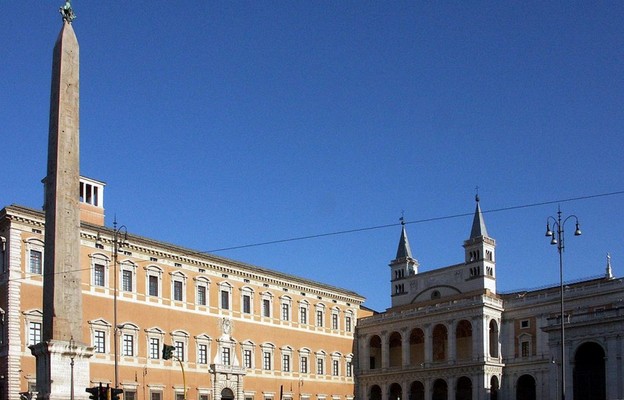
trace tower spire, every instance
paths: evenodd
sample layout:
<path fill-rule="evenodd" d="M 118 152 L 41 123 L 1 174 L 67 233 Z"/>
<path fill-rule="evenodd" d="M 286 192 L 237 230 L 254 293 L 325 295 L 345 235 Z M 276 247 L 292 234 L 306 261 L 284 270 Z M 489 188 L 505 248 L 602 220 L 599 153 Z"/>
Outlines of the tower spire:
<path fill-rule="evenodd" d="M 476 206 L 471 230 L 470 239 L 476 238 L 482 236 L 488 236 L 487 230 L 485 224 L 481 210 L 480 205 L 480 199 L 478 193 L 475 196 Z"/>
<path fill-rule="evenodd" d="M 607 259 L 606 271 L 605 276 L 606 279 L 613 279 L 613 276 L 611 264 L 611 258 L 610 253 L 607 253 L 606 257 Z"/>
<path fill-rule="evenodd" d="M 398 260 L 409 258 L 412 258 L 411 248 L 410 247 L 405 227 L 405 223 L 403 214 L 400 219 L 402 228 L 402 230 L 399 242 L 395 259 Z"/>

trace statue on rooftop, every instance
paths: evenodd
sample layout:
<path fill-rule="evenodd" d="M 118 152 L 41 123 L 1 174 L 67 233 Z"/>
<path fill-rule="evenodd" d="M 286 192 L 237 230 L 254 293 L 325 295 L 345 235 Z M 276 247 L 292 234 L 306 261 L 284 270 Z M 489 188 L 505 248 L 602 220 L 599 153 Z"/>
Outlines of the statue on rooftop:
<path fill-rule="evenodd" d="M 63 21 L 70 23 L 76 18 L 76 16 L 72 8 L 71 4 L 71 0 L 66 0 L 64 6 L 60 7 L 59 12 L 61 13 Z"/>

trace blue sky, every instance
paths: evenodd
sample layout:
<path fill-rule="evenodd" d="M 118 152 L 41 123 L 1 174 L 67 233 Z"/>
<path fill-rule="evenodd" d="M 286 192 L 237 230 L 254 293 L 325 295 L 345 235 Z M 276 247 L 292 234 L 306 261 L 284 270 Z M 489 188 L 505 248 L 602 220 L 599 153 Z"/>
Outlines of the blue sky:
<path fill-rule="evenodd" d="M 624 2 L 429 2 L 313 1 L 279 2 L 143 1 L 107 2 L 74 0 L 76 33 L 81 47 L 81 174 L 107 182 L 105 201 L 108 226 L 114 215 L 134 233 L 204 251 L 374 226 L 394 226 L 340 235 L 215 252 L 220 255 L 351 289 L 367 297 L 367 306 L 380 310 L 390 305 L 389 262 L 394 256 L 400 232 L 399 219 L 403 211 L 407 222 L 457 215 L 465 216 L 407 224 L 412 250 L 424 271 L 464 261 L 462 245 L 470 231 L 476 185 L 479 190 L 488 230 L 497 243 L 497 282 L 501 292 L 558 283 L 558 254 L 544 236 L 546 216 L 557 214 L 557 203 L 494 212 L 490 210 L 624 191 L 624 23 Z M 0 206 L 16 203 L 40 209 L 42 202 L 41 179 L 45 176 L 52 48 L 62 23 L 57 10 L 64 1 L 25 0 L 13 3 L 1 27 L 0 130 L 3 172 L 0 177 Z M 573 213 L 580 217 L 583 237 L 572 237 L 573 224 L 566 225 L 565 280 L 604 274 L 606 253 L 610 251 L 615 275 L 624 276 L 622 193 L 560 203 L 564 216 Z"/>

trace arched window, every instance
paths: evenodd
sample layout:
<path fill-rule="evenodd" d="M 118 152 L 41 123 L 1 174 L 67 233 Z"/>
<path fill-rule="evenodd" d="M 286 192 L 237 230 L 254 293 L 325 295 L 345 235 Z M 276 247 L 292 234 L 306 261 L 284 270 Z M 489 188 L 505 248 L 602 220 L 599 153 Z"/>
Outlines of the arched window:
<path fill-rule="evenodd" d="M 397 332 L 393 332 L 389 338 L 389 367 L 400 367 L 402 364 L 402 340 L 401 335 Z"/>
<path fill-rule="evenodd" d="M 423 363 L 425 354 L 424 339 L 424 333 L 420 328 L 416 328 L 411 331 L 410 336 L 410 365 L 418 365 Z"/>
<path fill-rule="evenodd" d="M 439 324 L 434 327 L 433 331 L 432 350 L 433 352 L 432 357 L 433 361 L 442 361 L 446 359 L 447 355 L 447 348 L 448 338 L 447 329 L 443 324 Z"/>
<path fill-rule="evenodd" d="M 472 358 L 473 345 L 472 328 L 471 323 L 466 320 L 462 320 L 457 324 L 456 331 L 456 356 L 458 360 L 468 360 Z"/>
<path fill-rule="evenodd" d="M 489 351 L 490 357 L 499 358 L 499 352 L 498 350 L 499 346 L 498 341 L 499 343 L 499 336 L 498 325 L 496 320 L 492 319 L 489 324 Z"/>
<path fill-rule="evenodd" d="M 369 345 L 370 363 L 369 362 L 370 369 L 376 369 L 381 367 L 381 340 L 378 335 L 374 335 L 369 341 Z"/>

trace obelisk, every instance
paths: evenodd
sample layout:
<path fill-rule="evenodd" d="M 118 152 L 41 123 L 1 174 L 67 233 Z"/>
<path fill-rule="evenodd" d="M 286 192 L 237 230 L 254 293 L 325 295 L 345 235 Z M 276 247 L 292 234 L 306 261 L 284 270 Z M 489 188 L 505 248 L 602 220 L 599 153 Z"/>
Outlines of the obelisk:
<path fill-rule="evenodd" d="M 53 51 L 53 61 L 50 108 L 47 174 L 45 181 L 45 236 L 43 292 L 43 323 L 42 342 L 30 347 L 36 357 L 37 385 L 38 399 L 52 400 L 87 399 L 89 395 L 84 390 L 89 384 L 89 359 L 93 350 L 83 342 L 80 248 L 79 166 L 79 46 L 71 23 L 75 17 L 69 0 L 60 8 L 63 24 Z"/>

